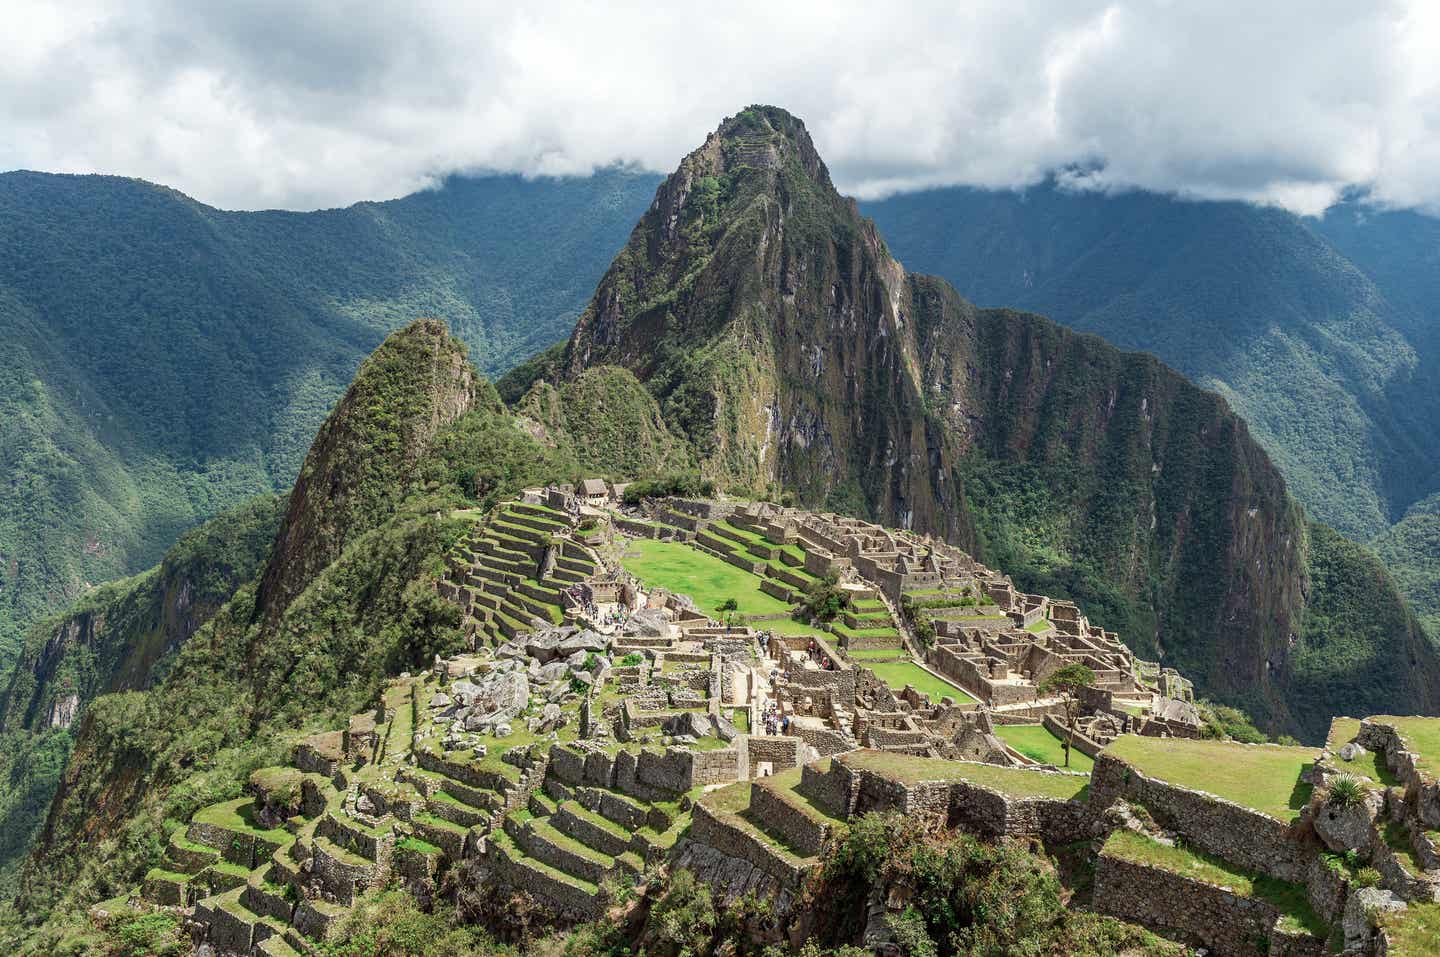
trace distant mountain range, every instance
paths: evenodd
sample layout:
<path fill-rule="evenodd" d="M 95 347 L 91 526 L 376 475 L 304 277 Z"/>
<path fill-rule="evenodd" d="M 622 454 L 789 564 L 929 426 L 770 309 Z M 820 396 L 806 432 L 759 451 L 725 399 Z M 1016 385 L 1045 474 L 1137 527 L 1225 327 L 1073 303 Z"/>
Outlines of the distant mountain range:
<path fill-rule="evenodd" d="M 1412 213 L 1377 213 L 1354 201 L 1335 206 L 1322 220 L 1240 203 L 1186 202 L 1143 192 L 1111 196 L 1062 190 L 1049 184 L 1019 193 L 946 188 L 865 205 L 906 265 L 943 276 L 977 303 L 1033 309 L 1076 329 L 1093 332 L 1124 348 L 1148 351 L 1224 397 L 1246 418 L 1312 516 L 1380 549 L 1435 632 L 1440 629 L 1440 594 L 1433 576 L 1436 552 L 1417 547 L 1440 534 L 1427 499 L 1440 489 L 1440 220 Z"/>
<path fill-rule="evenodd" d="M 387 202 L 312 213 L 219 211 L 160 186 L 129 179 L 16 172 L 0 175 L 0 485 L 7 493 L 0 515 L 0 673 L 13 661 L 28 623 L 82 594 L 87 585 L 139 571 L 155 563 L 182 532 L 252 495 L 288 489 L 313 434 L 365 356 L 392 330 L 422 315 L 443 316 L 468 345 L 476 365 L 492 375 L 567 334 L 596 280 L 653 194 L 655 177 L 612 170 L 586 179 L 525 181 L 517 177 L 450 180 L 443 188 Z"/>

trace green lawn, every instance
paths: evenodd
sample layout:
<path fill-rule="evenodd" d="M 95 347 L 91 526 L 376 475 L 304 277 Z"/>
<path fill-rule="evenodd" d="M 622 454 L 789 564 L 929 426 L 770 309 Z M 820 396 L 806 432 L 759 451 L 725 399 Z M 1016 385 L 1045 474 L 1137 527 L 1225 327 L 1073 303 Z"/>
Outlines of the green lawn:
<path fill-rule="evenodd" d="M 621 562 L 626 569 L 648 584 L 689 596 L 703 612 L 717 619 L 721 617 L 718 606 L 729 598 L 736 599 L 740 615 L 764 615 L 788 613 L 791 607 L 758 589 L 761 579 L 720 559 L 684 544 L 647 539 L 633 539 L 628 544 L 627 554 Z M 785 632 L 807 634 L 814 629 L 801 632 Z"/>
<path fill-rule="evenodd" d="M 974 698 L 958 687 L 925 670 L 912 661 L 894 662 L 873 662 L 865 665 L 890 687 L 898 692 L 908 684 L 938 703 L 941 697 L 950 696 L 957 703 L 975 702 Z"/>
<path fill-rule="evenodd" d="M 1062 741 L 1042 725 L 1014 725 L 1008 726 L 996 725 L 995 734 L 1022 754 L 1043 763 L 1063 766 L 1066 761 Z M 1069 768 L 1088 773 L 1093 769 L 1094 760 L 1077 749 L 1071 748 Z"/>
<path fill-rule="evenodd" d="M 851 649 L 845 653 L 850 660 L 861 661 L 882 660 L 899 656 L 904 657 L 909 654 L 903 647 L 896 647 L 887 648 Z"/>
<path fill-rule="evenodd" d="M 980 763 L 948 760 L 872 750 L 860 750 L 837 756 L 832 759 L 857 768 L 864 768 L 909 785 L 927 781 L 966 781 L 1018 798 L 1035 797 L 1062 800 L 1083 799 L 1088 789 L 1088 778 L 1082 776 Z"/>
<path fill-rule="evenodd" d="M 1286 923 L 1322 938 L 1328 935 L 1329 927 L 1312 909 L 1304 886 L 1248 872 L 1218 858 L 1189 848 L 1162 844 L 1145 835 L 1122 829 L 1114 831 L 1102 850 L 1103 855 L 1153 867 L 1209 884 L 1226 888 L 1240 895 L 1266 901 L 1278 909 Z"/>
<path fill-rule="evenodd" d="M 1051 629 L 1051 623 L 1046 619 L 1042 618 L 1026 626 L 1026 631 L 1032 633 L 1043 633 Z"/>
<path fill-rule="evenodd" d="M 749 626 L 760 631 L 769 631 L 780 635 L 797 636 L 818 636 L 829 642 L 834 637 L 822 629 L 790 618 L 783 619 L 747 622 Z"/>
<path fill-rule="evenodd" d="M 1308 800 L 1312 786 L 1300 782 L 1299 777 L 1303 769 L 1314 761 L 1314 748 L 1239 744 L 1234 742 L 1148 737 L 1125 735 L 1115 740 L 1104 752 L 1122 760 L 1147 776 L 1214 795 L 1287 822 L 1294 819 Z"/>
<path fill-rule="evenodd" d="M 750 730 L 749 713 L 749 708 L 737 708 L 732 710 L 731 715 L 731 719 L 732 723 L 740 733 L 748 734 Z"/>
<path fill-rule="evenodd" d="M 1404 739 L 1408 749 L 1416 753 L 1418 770 L 1430 778 L 1440 778 L 1440 718 L 1402 717 L 1389 717 L 1383 719 L 1383 723 L 1393 725 Z"/>

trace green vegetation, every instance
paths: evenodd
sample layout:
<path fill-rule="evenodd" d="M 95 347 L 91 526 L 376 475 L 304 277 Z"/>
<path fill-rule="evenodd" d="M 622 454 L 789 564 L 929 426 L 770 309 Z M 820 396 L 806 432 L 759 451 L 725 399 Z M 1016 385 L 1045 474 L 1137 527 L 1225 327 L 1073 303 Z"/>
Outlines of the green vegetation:
<path fill-rule="evenodd" d="M 908 684 L 921 693 L 928 695 L 933 702 L 938 703 L 941 698 L 948 696 L 958 704 L 971 703 L 976 700 L 962 689 L 927 670 L 912 661 L 906 660 L 893 662 L 870 661 L 862 665 L 875 673 L 877 677 L 899 693 Z"/>
<path fill-rule="evenodd" d="M 459 924 L 452 909 L 442 905 L 429 912 L 421 910 L 413 896 L 402 888 L 371 893 L 360 899 L 339 924 L 333 939 L 320 943 L 318 953 L 324 957 L 370 957 L 382 954 L 388 957 L 475 957 L 516 953 L 514 949 L 502 946 L 481 929 Z"/>
<path fill-rule="evenodd" d="M 0 893 L 13 894 L 17 866 L 39 830 L 71 751 L 73 733 L 91 700 L 100 693 L 142 686 L 163 677 L 175 659 L 175 650 L 227 600 L 237 587 L 255 574 L 273 541 L 283 501 L 265 496 L 221 515 L 176 541 L 159 566 L 143 574 L 97 588 L 62 615 L 32 625 L 17 665 L 0 695 L 0 869 Z M 51 714 L 69 695 L 75 695 L 75 721 L 67 728 L 51 727 Z M 177 616 L 172 609 L 187 600 L 190 614 Z"/>
<path fill-rule="evenodd" d="M 661 416 L 659 406 L 630 371 L 614 367 L 589 369 L 573 381 L 563 383 L 558 389 L 546 382 L 539 382 L 515 405 L 515 413 L 543 427 L 548 441 L 563 445 L 583 473 L 619 479 L 690 467 L 693 463 L 689 449 L 670 432 Z"/>
<path fill-rule="evenodd" d="M 623 498 L 627 504 L 636 504 L 651 498 L 676 497 L 704 497 L 714 495 L 716 486 L 713 481 L 701 478 L 697 473 L 671 473 L 651 479 L 643 479 L 632 483 L 626 488 Z"/>
<path fill-rule="evenodd" d="M 1044 726 L 1036 725 L 996 725 L 995 734 L 1025 756 L 1045 764 L 1066 765 L 1071 769 L 1088 773 L 1093 769 L 1093 759 L 1076 749 L 1068 749 L 1068 765 L 1066 764 L 1067 750 L 1059 738 Z"/>
<path fill-rule="evenodd" d="M 961 761 L 952 761 L 887 752 L 864 750 L 846 754 L 836 759 L 854 767 L 867 768 L 910 785 L 924 781 L 964 781 L 992 789 L 1016 798 L 1047 798 L 1057 800 L 1083 799 L 1088 790 L 1088 779 L 1078 775 Z"/>
<path fill-rule="evenodd" d="M 1184 953 L 1181 947 L 1118 921 L 1063 907 L 1059 880 L 1051 864 L 1029 853 L 1019 841 L 985 842 L 956 830 L 927 831 L 921 822 L 896 814 L 867 814 L 852 824 L 845 838 L 827 859 L 814 897 L 822 916 L 819 927 L 832 926 L 847 938 L 865 922 L 865 901 L 875 886 L 903 885 L 910 897 L 899 924 L 892 918 L 891 927 L 913 955 L 996 954 L 1151 955 Z"/>
<path fill-rule="evenodd" d="M 1422 957 L 1440 952 L 1440 903 L 1411 903 L 1403 912 L 1384 915 L 1381 919 L 1390 941 L 1386 957 Z"/>
<path fill-rule="evenodd" d="M 1062 666 L 1042 679 L 1036 689 L 1042 696 L 1057 695 L 1061 697 L 1064 706 L 1066 728 L 1074 734 L 1080 693 L 1085 689 L 1093 687 L 1096 679 L 1093 670 L 1081 663 L 1071 663 Z M 1071 744 L 1068 739 L 1061 742 L 1064 753 L 1064 764 L 1067 768 L 1070 763 Z"/>
<path fill-rule="evenodd" d="M 1265 901 L 1278 909 L 1287 924 L 1323 939 L 1329 934 L 1329 927 L 1311 908 L 1305 886 L 1251 873 L 1204 852 L 1179 845 L 1162 844 L 1143 834 L 1122 829 L 1112 832 L 1101 853 L 1123 860 L 1164 870 L 1198 881 L 1225 888 L 1239 895 Z"/>
<path fill-rule="evenodd" d="M 1434 647 L 1402 600 L 1383 565 L 1368 550 L 1323 527 L 1310 526 L 1309 550 L 1312 597 L 1294 650 L 1293 709 L 1306 717 L 1306 725 L 1322 725 L 1337 708 L 1351 714 L 1374 714 L 1391 710 L 1395 700 L 1406 700 L 1420 714 L 1438 710 L 1427 701 L 1430 681 L 1429 656 Z"/>
<path fill-rule="evenodd" d="M 81 596 L 86 584 L 136 573 L 154 564 L 182 532 L 253 496 L 288 489 L 322 420 L 366 354 L 389 332 L 421 316 L 444 316 L 468 344 L 474 362 L 492 375 L 565 336 L 607 263 L 654 195 L 655 176 L 608 169 L 585 179 L 457 178 L 402 199 L 310 213 L 220 211 L 152 183 L 113 177 L 11 172 L 0 175 L 0 449 L 0 486 L 10 491 L 1 516 L 0 675 L 6 673 L 29 623 Z"/>
<path fill-rule="evenodd" d="M 1200 203 L 1143 193 L 1118 197 L 1073 192 L 1048 182 L 1019 194 L 963 189 L 927 191 L 864 204 L 906 266 L 945 277 L 976 302 L 1034 310 L 1070 327 L 1099 334 L 1122 348 L 1150 352 L 1226 398 L 1250 425 L 1310 514 L 1360 542 L 1371 539 L 1429 625 L 1440 626 L 1440 523 L 1437 517 L 1440 441 L 1434 428 L 1440 396 L 1433 371 L 1440 342 L 1433 334 L 1434 304 L 1440 296 L 1427 256 L 1440 240 L 1433 218 L 1408 212 L 1381 212 L 1358 199 L 1337 205 L 1318 219 L 1237 203 Z"/>
<path fill-rule="evenodd" d="M 1315 751 L 1309 748 L 1243 744 L 1206 740 L 1164 739 L 1123 734 L 1106 748 L 1105 754 L 1118 758 L 1145 775 L 1177 785 L 1208 793 L 1284 821 L 1293 820 L 1308 801 L 1312 786 L 1300 782 L 1301 772 L 1314 761 Z"/>
<path fill-rule="evenodd" d="M 1403 739 L 1408 750 L 1413 751 L 1417 757 L 1417 769 L 1432 779 L 1440 779 L 1440 718 L 1393 717 L 1384 719 L 1384 723 L 1394 726 Z"/>
<path fill-rule="evenodd" d="M 633 539 L 627 543 L 628 551 L 622 561 L 626 569 L 648 584 L 691 597 L 705 614 L 720 619 L 720 604 L 734 598 L 739 615 L 763 615 L 788 614 L 791 608 L 783 602 L 759 590 L 761 579 L 718 558 L 685 544 L 647 539 Z"/>
<path fill-rule="evenodd" d="M 295 738 L 302 730 L 334 727 L 374 698 L 387 677 L 461 648 L 458 610 L 435 593 L 431 582 L 444 571 L 444 557 L 500 495 L 553 475 L 554 459 L 494 406 L 493 391 L 482 384 L 474 408 L 459 417 L 473 392 L 463 361 L 435 323 L 420 323 L 394 336 L 364 367 L 323 431 L 301 475 L 305 503 L 291 510 L 282 544 L 267 566 L 179 649 L 163 680 L 144 692 L 104 695 L 92 702 L 74 749 L 66 791 L 54 808 L 36 867 L 26 872 L 21 907 L 30 926 L 25 939 L 35 953 L 50 952 L 64 930 L 63 917 L 134 882 L 161 858 L 170 821 L 185 821 L 197 809 L 237 798 L 252 771 L 284 763 Z M 392 359 L 406 355 L 416 362 L 408 375 Z M 332 493 L 346 496 L 344 508 L 326 507 Z M 346 466 L 364 467 L 366 474 L 334 475 Z M 465 465 L 483 462 L 484 482 Z M 63 919 L 36 927 L 52 910 Z"/>

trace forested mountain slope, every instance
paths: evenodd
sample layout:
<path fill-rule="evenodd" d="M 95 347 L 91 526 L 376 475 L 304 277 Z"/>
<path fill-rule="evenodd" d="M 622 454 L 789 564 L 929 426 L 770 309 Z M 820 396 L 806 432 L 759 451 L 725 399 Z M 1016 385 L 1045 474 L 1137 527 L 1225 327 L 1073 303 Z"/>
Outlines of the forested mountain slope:
<path fill-rule="evenodd" d="M 1033 309 L 1071 327 L 1096 333 L 1124 348 L 1145 349 L 1224 397 L 1244 416 L 1310 514 L 1362 542 L 1373 540 L 1423 613 L 1440 615 L 1424 552 L 1413 550 L 1415 520 L 1389 534 L 1413 506 L 1440 488 L 1440 324 L 1434 320 L 1440 258 L 1440 221 L 1413 213 L 1379 213 L 1351 200 L 1316 220 L 1242 203 L 1188 202 L 1146 193 L 1111 195 L 1069 191 L 1049 184 L 1021 192 L 943 189 L 866 204 L 899 256 L 914 267 L 942 275 L 976 302 Z"/>
<path fill-rule="evenodd" d="M 180 647 L 162 679 L 147 688 L 100 696 L 75 725 L 76 744 L 22 885 L 21 915 L 33 926 L 61 904 L 62 920 L 84 925 L 83 906 L 149 864 L 164 819 L 187 815 L 194 806 L 239 790 L 247 773 L 286 750 L 296 728 L 335 720 L 368 700 L 386 675 L 424 662 L 460 642 L 455 610 L 435 595 L 430 580 L 465 523 L 447 517 L 452 507 L 475 505 L 474 487 L 507 488 L 532 477 L 566 473 L 566 467 L 516 427 L 441 323 L 425 320 L 390 336 L 365 364 L 316 439 L 267 556 L 222 608 Z M 30 927 L 20 932 L 40 953 L 59 944 Z M 285 588 L 264 587 L 282 569 Z M 364 474 L 343 474 L 362 465 Z"/>
<path fill-rule="evenodd" d="M 365 355 L 387 332 L 421 315 L 443 315 L 457 328 L 481 370 L 494 372 L 562 337 L 655 186 L 651 176 L 610 170 L 589 178 L 527 181 L 512 176 L 449 180 L 442 188 L 393 201 L 311 213 L 220 211 L 159 186 L 126 178 L 0 173 L 0 485 L 9 493 L 0 515 L 0 674 L 15 657 L 27 623 L 75 598 L 90 584 L 135 572 L 155 562 L 180 533 L 246 497 L 289 487 L 314 431 Z"/>
<path fill-rule="evenodd" d="M 147 688 L 163 676 L 185 642 L 256 572 L 269 553 L 281 515 L 281 499 L 268 495 L 238 506 L 181 537 L 159 565 L 138 575 L 100 586 L 60 615 L 34 623 L 9 679 L 0 689 L 0 895 L 13 894 L 14 870 L 39 829 L 71 749 L 73 727 L 97 695 Z"/>
<path fill-rule="evenodd" d="M 1182 668 L 1205 692 L 1248 707 L 1268 728 L 1316 735 L 1334 709 L 1371 710 L 1401 694 L 1440 708 L 1440 661 L 1371 555 L 1330 546 L 1332 532 L 1307 526 L 1280 473 L 1223 399 L 1196 387 L 1148 355 L 1128 353 L 1035 315 L 974 307 L 941 279 L 907 273 L 852 202 L 839 196 L 801 123 L 781 110 L 754 107 L 725 122 L 667 181 L 602 281 L 563 352 L 551 352 L 500 381 L 502 394 L 516 395 L 535 377 L 569 381 L 596 367 L 618 365 L 632 370 L 657 398 L 669 426 L 687 436 L 707 472 L 723 483 L 764 493 L 793 488 L 805 502 L 942 534 L 1015 575 L 1022 587 L 1075 597 L 1138 651 Z M 1316 615 L 1349 567 L 1370 584 L 1339 618 Z M 1317 576 L 1313 543 L 1324 545 L 1325 574 Z"/>

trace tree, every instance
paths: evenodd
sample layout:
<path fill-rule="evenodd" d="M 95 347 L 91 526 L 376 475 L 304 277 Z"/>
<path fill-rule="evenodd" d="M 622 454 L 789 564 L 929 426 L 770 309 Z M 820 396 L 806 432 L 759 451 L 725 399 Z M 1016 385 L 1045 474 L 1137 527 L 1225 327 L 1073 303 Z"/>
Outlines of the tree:
<path fill-rule="evenodd" d="M 1044 678 L 1037 687 L 1042 696 L 1053 694 L 1061 697 L 1065 711 L 1068 734 L 1062 743 L 1064 748 L 1064 763 L 1067 768 L 1070 762 L 1071 739 L 1076 732 L 1075 723 L 1078 713 L 1079 697 L 1082 689 L 1093 687 L 1096 679 L 1094 671 L 1085 665 L 1078 663 L 1070 663 L 1061 667 Z"/>
<path fill-rule="evenodd" d="M 738 610 L 738 600 L 732 596 L 723 601 L 717 606 L 717 610 L 722 614 L 723 621 L 728 625 L 733 624 L 734 615 Z"/>

